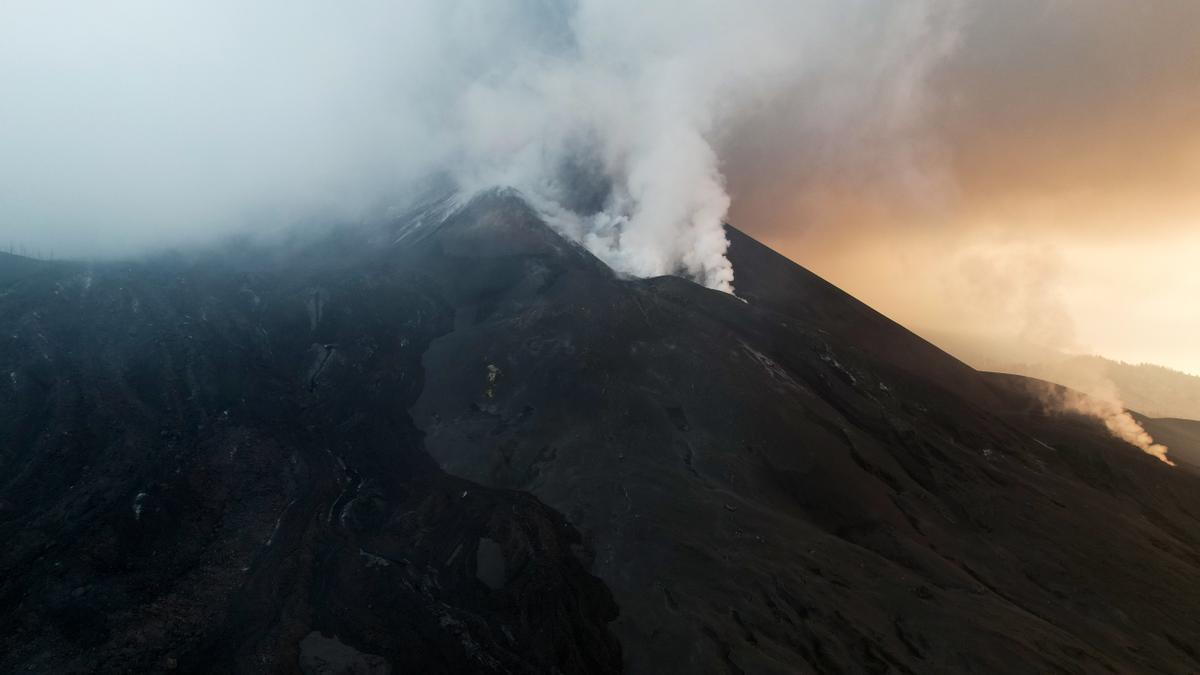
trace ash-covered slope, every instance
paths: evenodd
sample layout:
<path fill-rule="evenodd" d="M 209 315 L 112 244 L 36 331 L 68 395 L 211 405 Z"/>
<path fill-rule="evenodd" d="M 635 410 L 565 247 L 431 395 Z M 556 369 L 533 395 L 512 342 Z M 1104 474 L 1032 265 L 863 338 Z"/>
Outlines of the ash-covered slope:
<path fill-rule="evenodd" d="M 1174 461 L 1191 470 L 1195 474 L 1200 475 L 1200 421 L 1188 419 L 1161 418 L 1142 420 L 1143 425 L 1154 438 L 1171 448 L 1171 456 Z"/>
<path fill-rule="evenodd" d="M 388 253 L 350 228 L 318 241 L 267 250 L 237 247 L 195 258 L 163 257 L 136 263 L 89 266 L 48 263 L 0 287 L 0 534 L 0 672 L 507 672 L 617 672 L 620 649 L 606 627 L 618 611 L 608 591 L 578 562 L 579 534 L 556 513 L 526 494 L 488 488 L 442 473 L 421 449 L 421 437 L 406 411 L 422 390 L 421 355 L 432 339 L 453 329 L 453 312 L 416 277 L 387 261 Z"/>
<path fill-rule="evenodd" d="M 1111 438 L 1094 422 L 1033 416 L 1027 394 L 965 366 L 796 265 L 731 229 L 739 299 L 675 278 L 622 280 L 580 248 L 558 237 L 514 194 L 490 194 L 454 211 L 438 204 L 379 230 L 340 230 L 317 242 L 91 268 L 49 263 L 0 288 L 0 416 L 0 532 L 10 543 L 0 558 L 0 669 L 318 671 L 322 659 L 373 671 L 629 672 L 1192 672 L 1200 667 L 1200 494 L 1196 480 Z"/>

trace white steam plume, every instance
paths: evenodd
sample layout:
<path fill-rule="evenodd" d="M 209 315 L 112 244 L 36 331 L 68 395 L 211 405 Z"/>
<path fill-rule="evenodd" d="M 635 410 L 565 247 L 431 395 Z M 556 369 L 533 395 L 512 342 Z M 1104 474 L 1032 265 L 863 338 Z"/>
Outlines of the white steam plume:
<path fill-rule="evenodd" d="M 733 277 L 723 225 L 731 202 L 719 162 L 723 145 L 739 141 L 722 136 L 745 116 L 761 115 L 761 108 L 810 95 L 807 110 L 791 108 L 779 114 L 809 119 L 809 126 L 836 128 L 844 117 L 866 117 L 884 89 L 890 111 L 877 111 L 879 128 L 894 123 L 895 113 L 915 109 L 931 65 L 928 43 L 946 44 L 955 24 L 956 2 L 919 1 L 900 5 L 869 0 L 741 0 L 700 0 L 678 3 L 631 0 L 577 0 L 565 14 L 566 39 L 503 64 L 469 86 L 463 98 L 460 137 L 468 139 L 459 169 L 479 185 L 512 184 L 562 209 L 554 221 L 617 270 L 638 276 L 682 273 L 716 289 L 732 292 Z M 885 85 L 871 80 L 895 68 L 886 58 L 910 59 L 903 74 Z M 826 82 L 828 73 L 852 74 L 848 81 Z"/>
<path fill-rule="evenodd" d="M 1052 377 L 1058 386 L 1038 380 L 1032 392 L 1049 412 L 1082 414 L 1102 421 L 1111 434 L 1174 467 L 1167 455 L 1168 447 L 1156 443 L 1125 407 L 1118 387 L 1104 371 L 1102 361 L 1094 359 L 1068 359 L 1065 354 L 1078 351 L 1074 321 L 1062 298 L 1062 283 L 1066 265 L 1058 249 L 1017 241 L 1006 241 L 966 250 L 961 255 L 953 288 L 960 294 L 955 299 L 966 307 L 988 307 L 989 313 L 978 318 L 981 322 L 988 319 L 1019 325 L 1019 333 L 1009 337 L 1010 342 L 1031 347 L 1041 354 L 1057 354 L 1060 361 Z"/>
<path fill-rule="evenodd" d="M 992 320 L 1019 325 L 1019 333 L 1008 337 L 1011 343 L 1030 346 L 1039 353 L 1057 354 L 1061 362 L 1053 374 L 1054 384 L 1038 380 L 1031 390 L 1048 412 L 1081 414 L 1101 421 L 1112 435 L 1172 466 L 1167 447 L 1157 443 L 1125 407 L 1118 387 L 1104 371 L 1102 361 L 1093 359 L 1067 359 L 1066 354 L 1077 350 L 1074 321 L 1062 298 L 1062 283 L 1066 265 L 1058 249 L 1017 241 L 993 242 L 961 254 L 954 286 L 960 295 L 955 298 L 966 306 L 1001 308 L 999 312 L 991 309 L 988 315 Z"/>
<path fill-rule="evenodd" d="M 954 41 L 962 0 L 420 0 L 337 3 L 290 1 L 175 3 L 141 0 L 82 3 L 69 0 L 12 0 L 0 10 L 0 226 L 9 237 L 70 254 L 123 253 L 145 245 L 173 245 L 243 226 L 322 213 L 349 214 L 385 204 L 422 175 L 448 172 L 466 190 L 514 186 L 555 216 L 551 220 L 619 271 L 633 275 L 684 274 L 716 289 L 732 291 L 733 275 L 722 225 L 731 202 L 722 168 L 729 150 L 762 147 L 809 147 L 818 165 L 840 150 L 860 167 L 894 163 L 918 116 L 929 72 Z M 769 174 L 778 153 L 754 168 Z"/>
<path fill-rule="evenodd" d="M 1106 379 L 1097 379 L 1086 393 L 1063 387 L 1047 386 L 1040 392 L 1040 397 L 1049 412 L 1070 412 L 1095 418 L 1103 422 L 1110 433 L 1116 437 L 1171 466 L 1176 465 L 1168 456 L 1169 449 L 1164 445 L 1156 443 L 1153 438 L 1121 403 L 1114 384 Z"/>

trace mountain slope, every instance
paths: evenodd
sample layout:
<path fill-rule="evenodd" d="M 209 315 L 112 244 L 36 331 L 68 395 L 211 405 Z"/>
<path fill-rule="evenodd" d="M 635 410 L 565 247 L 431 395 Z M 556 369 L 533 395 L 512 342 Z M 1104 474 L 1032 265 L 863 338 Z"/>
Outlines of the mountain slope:
<path fill-rule="evenodd" d="M 441 473 L 420 450 L 420 435 L 404 412 L 421 388 L 420 354 L 432 336 L 451 329 L 450 316 L 405 276 L 387 276 L 364 255 L 374 244 L 342 237 L 283 252 L 229 250 L 218 256 L 160 258 L 141 263 L 56 268 L 0 292 L 0 357 L 6 384 L 0 390 L 0 531 L 8 544 L 0 555 L 0 671 L 69 672 L 286 672 L 348 667 L 360 672 L 612 672 L 620 668 L 620 648 L 605 629 L 617 610 L 607 590 L 576 562 L 579 535 L 558 515 L 526 495 L 485 488 Z M 512 571 L 495 582 L 506 561 Z"/>
<path fill-rule="evenodd" d="M 1200 476 L 1200 420 L 1161 418 L 1159 419 L 1145 419 L 1141 420 L 1147 431 L 1158 441 L 1168 446 L 1171 450 L 1171 456 L 1173 460 Z"/>
<path fill-rule="evenodd" d="M 324 240 L 95 269 L 70 268 L 8 288 L 0 300 L 0 364 L 16 378 L 0 392 L 4 469 L 0 533 L 15 542 L 0 560 L 1 668 L 123 670 L 173 663 L 180 669 L 295 670 L 332 655 L 365 668 L 436 671 L 691 672 L 1192 672 L 1197 668 L 1200 493 L 1193 478 L 1114 440 L 1094 421 L 1032 416 L 1028 395 L 973 370 L 739 232 L 729 231 L 740 299 L 675 278 L 625 280 L 551 230 L 518 196 L 500 192 L 456 208 L 437 203 L 380 229 L 336 230 Z"/>

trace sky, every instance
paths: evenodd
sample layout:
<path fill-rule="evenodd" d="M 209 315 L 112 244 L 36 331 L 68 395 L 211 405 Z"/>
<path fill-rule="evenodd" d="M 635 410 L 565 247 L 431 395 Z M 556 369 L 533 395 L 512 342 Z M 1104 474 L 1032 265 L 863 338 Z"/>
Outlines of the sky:
<path fill-rule="evenodd" d="M 1029 342 L 1054 349 L 1095 353 L 1132 362 L 1152 362 L 1200 375 L 1200 63 L 1200 4 L 1189 0 L 1154 0 L 1132 3 L 1119 0 L 1060 1 L 1010 0 L 973 5 L 960 25 L 955 49 L 933 67 L 914 141 L 921 149 L 914 169 L 925 177 L 916 190 L 854 167 L 798 159 L 794 170 L 781 170 L 750 151 L 730 168 L 733 221 L 907 326 L 934 334 L 954 333 Z"/>
<path fill-rule="evenodd" d="M 67 257 L 121 256 L 205 242 L 236 231 L 268 231 L 303 221 L 359 218 L 402 202 L 425 175 L 448 174 L 465 190 L 510 184 L 528 194 L 556 226 L 620 271 L 636 276 L 675 273 L 736 293 L 737 275 L 726 256 L 721 222 L 731 221 L 918 332 L 967 334 L 1165 365 L 1200 375 L 1200 189 L 1200 4 L 1190 0 L 805 0 L 422 0 L 348 3 L 137 0 L 8 0 L 0 5 L 0 241 Z"/>

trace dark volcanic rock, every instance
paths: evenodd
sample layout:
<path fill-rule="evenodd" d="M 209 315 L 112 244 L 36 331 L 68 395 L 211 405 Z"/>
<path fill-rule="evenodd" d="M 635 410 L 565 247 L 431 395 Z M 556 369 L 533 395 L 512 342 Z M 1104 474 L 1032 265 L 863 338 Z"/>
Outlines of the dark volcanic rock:
<path fill-rule="evenodd" d="M 1195 672 L 1200 666 L 1200 492 L 1195 475 L 1168 467 L 1109 437 L 1095 421 L 1045 417 L 1020 383 L 975 372 L 814 276 L 731 229 L 739 299 L 674 278 L 622 280 L 582 249 L 557 236 L 514 194 L 491 194 L 458 209 L 438 202 L 382 228 L 349 228 L 269 248 L 243 245 L 201 255 L 97 266 L 25 262 L 0 275 L 0 530 L 0 670 L 320 672 L 732 672 Z"/>
<path fill-rule="evenodd" d="M 432 337 L 453 329 L 453 309 L 402 270 L 383 263 L 386 252 L 342 236 L 271 259 L 262 251 L 113 265 L 44 264 L 0 288 L 0 462 L 0 532 L 6 542 L 0 560 L 0 671 L 69 672 L 235 671 L 324 672 L 316 664 L 341 658 L 398 672 L 612 672 L 620 669 L 620 650 L 606 626 L 618 613 L 609 593 L 580 563 L 581 537 L 562 517 L 527 494 L 489 488 L 447 475 L 422 451 L 421 436 L 406 412 L 422 389 L 421 356 Z M 502 587 L 490 588 L 476 577 L 480 545 L 510 561 Z"/>

